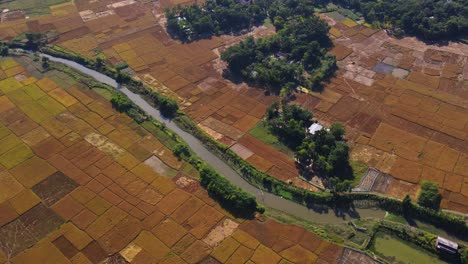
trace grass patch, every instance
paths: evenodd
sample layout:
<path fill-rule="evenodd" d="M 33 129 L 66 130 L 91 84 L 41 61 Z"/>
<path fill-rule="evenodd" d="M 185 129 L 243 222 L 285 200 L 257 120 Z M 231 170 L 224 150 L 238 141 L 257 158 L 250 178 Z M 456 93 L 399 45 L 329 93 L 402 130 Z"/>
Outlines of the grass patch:
<path fill-rule="evenodd" d="M 268 28 L 273 28 L 274 26 L 270 18 L 268 17 L 264 20 L 263 25 L 264 26 Z"/>
<path fill-rule="evenodd" d="M 271 146 L 290 157 L 294 157 L 294 153 L 292 150 L 282 143 L 279 140 L 276 136 L 272 134 L 268 128 L 266 122 L 262 121 L 256 124 L 248 133 L 254 137 L 258 139 L 264 143 Z"/>
<path fill-rule="evenodd" d="M 354 161 L 350 161 L 350 164 L 352 168 L 354 177 L 353 182 L 353 186 L 357 186 L 361 180 L 366 174 L 368 167 L 366 164 L 359 162 Z"/>
<path fill-rule="evenodd" d="M 414 245 L 397 237 L 391 235 L 381 231 L 380 231 L 375 234 L 375 236 L 372 247 L 373 251 L 380 256 L 391 263 L 423 263 L 430 264 L 445 263 L 437 258 L 437 256 L 433 255 L 426 251 L 421 249 Z"/>
<path fill-rule="evenodd" d="M 388 221 L 396 222 L 398 223 L 407 225 L 408 224 L 404 217 L 390 213 L 387 212 L 384 219 Z"/>
<path fill-rule="evenodd" d="M 183 165 L 180 170 L 180 171 L 185 174 L 196 179 L 200 179 L 200 175 L 197 169 L 190 164 L 186 162 L 185 161 Z"/>
<path fill-rule="evenodd" d="M 172 138 L 153 122 L 151 121 L 147 121 L 140 124 L 151 133 L 162 143 L 168 148 L 172 151 L 174 150 L 178 143 L 174 138 Z"/>
<path fill-rule="evenodd" d="M 109 89 L 97 88 L 93 88 L 93 91 L 100 95 L 107 100 L 111 101 L 113 94 L 113 92 L 108 90 Z"/>

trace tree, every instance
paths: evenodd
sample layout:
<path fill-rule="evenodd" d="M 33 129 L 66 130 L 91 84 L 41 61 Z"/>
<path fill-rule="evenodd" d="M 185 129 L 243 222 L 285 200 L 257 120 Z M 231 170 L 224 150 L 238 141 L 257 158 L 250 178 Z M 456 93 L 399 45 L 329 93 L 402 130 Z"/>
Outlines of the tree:
<path fill-rule="evenodd" d="M 162 115 L 166 117 L 170 118 L 174 117 L 178 110 L 178 106 L 176 101 L 173 100 L 168 98 L 164 98 L 160 103 L 160 110 Z"/>
<path fill-rule="evenodd" d="M 26 33 L 25 35 L 27 40 L 26 44 L 28 48 L 32 50 L 36 50 L 42 45 L 45 43 L 45 38 L 43 34 L 39 33 Z"/>
<path fill-rule="evenodd" d="M 412 203 L 411 205 L 411 199 L 409 195 L 407 194 L 402 201 L 402 209 L 403 215 L 407 216 L 410 211 Z"/>
<path fill-rule="evenodd" d="M 468 264 L 468 249 L 466 248 L 460 253 L 460 257 L 461 263 L 466 264 Z"/>
<path fill-rule="evenodd" d="M 3 56 L 4 57 L 9 55 L 9 48 L 7 44 L 3 43 L 0 46 L 0 56 Z"/>
<path fill-rule="evenodd" d="M 330 126 L 330 130 L 331 134 L 335 137 L 336 140 L 342 140 L 345 132 L 345 129 L 343 125 L 339 123 L 335 123 Z"/>
<path fill-rule="evenodd" d="M 46 69 L 50 66 L 50 59 L 47 57 L 43 56 L 41 60 L 42 62 L 42 66 L 45 70 Z"/>
<path fill-rule="evenodd" d="M 174 153 L 174 155 L 180 158 L 186 157 L 185 158 L 190 156 L 190 151 L 187 145 L 182 143 L 178 143 L 180 144 L 177 144 L 173 153 Z"/>
<path fill-rule="evenodd" d="M 440 204 L 442 197 L 438 190 L 438 186 L 437 183 L 428 181 L 424 181 L 422 182 L 421 183 L 421 190 L 418 199 L 418 204 L 422 206 L 436 210 L 438 210 L 440 206 Z"/>
<path fill-rule="evenodd" d="M 112 95 L 111 102 L 112 106 L 120 112 L 126 112 L 131 108 L 132 104 L 132 103 L 128 97 L 120 93 L 117 93 L 117 92 Z"/>
<path fill-rule="evenodd" d="M 99 68 L 103 67 L 105 64 L 107 58 L 106 57 L 104 54 L 101 53 L 96 56 L 96 66 Z"/>

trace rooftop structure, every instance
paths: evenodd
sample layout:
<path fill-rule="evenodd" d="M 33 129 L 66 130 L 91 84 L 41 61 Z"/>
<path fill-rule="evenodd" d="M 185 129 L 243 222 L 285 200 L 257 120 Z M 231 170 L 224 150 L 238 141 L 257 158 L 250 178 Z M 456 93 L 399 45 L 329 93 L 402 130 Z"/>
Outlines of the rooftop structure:
<path fill-rule="evenodd" d="M 457 243 L 441 237 L 438 237 L 436 241 L 436 248 L 443 251 L 453 254 L 457 253 L 458 245 Z"/>
<path fill-rule="evenodd" d="M 323 126 L 317 123 L 315 123 L 311 125 L 308 129 L 309 133 L 313 135 L 319 130 L 320 130 L 324 127 Z"/>

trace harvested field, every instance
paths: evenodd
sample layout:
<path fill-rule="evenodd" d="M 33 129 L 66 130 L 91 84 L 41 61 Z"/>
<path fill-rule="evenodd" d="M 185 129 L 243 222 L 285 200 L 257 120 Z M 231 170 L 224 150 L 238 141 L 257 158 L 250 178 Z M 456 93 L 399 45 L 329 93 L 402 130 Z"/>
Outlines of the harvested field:
<path fill-rule="evenodd" d="M 147 263 L 164 261 L 186 263 L 198 263 L 215 259 L 224 263 L 237 263 L 271 258 L 275 262 L 291 261 L 299 263 L 317 259 L 316 254 L 299 245 L 303 233 L 315 236 L 296 226 L 285 226 L 269 220 L 268 227 L 278 229 L 278 235 L 271 241 L 258 241 L 256 232 L 248 228 L 238 229 L 243 225 L 264 225 L 256 220 L 234 219 L 203 191 L 192 177 L 199 177 L 190 166 L 179 160 L 177 166 L 160 151 L 171 154 L 160 141 L 127 117 L 105 106 L 104 100 L 85 87 L 63 88 L 59 85 L 47 93 L 21 101 L 14 100 L 14 94 L 9 93 L 1 97 L 8 105 L 1 110 L 0 129 L 1 154 L 0 189 L 0 255 L 13 263 L 28 263 L 40 261 L 44 263 L 71 262 L 99 263 L 103 261 L 121 263 L 128 261 L 134 263 Z M 64 111 L 51 116 L 50 120 L 31 126 L 32 131 L 24 133 L 18 120 L 24 122 L 24 127 L 30 127 L 31 121 L 24 121 L 26 116 L 21 110 L 22 104 L 28 104 L 45 97 L 56 98 L 63 106 Z M 107 123 L 119 131 L 119 137 L 106 135 L 100 131 L 91 129 L 83 133 L 83 127 L 92 128 L 94 120 L 84 118 L 95 111 Z M 114 155 L 102 146 L 111 145 L 119 148 L 119 155 Z M 282 239 L 297 245 L 288 250 L 284 248 Z M 133 144 L 128 144 L 127 140 L 119 141 L 120 136 L 132 138 Z M 79 125 L 63 126 L 77 120 L 82 120 Z M 168 178 L 173 170 L 177 173 L 178 177 Z M 5 116 L 4 112 L 15 110 L 13 115 Z M 296 253 L 301 253 L 302 258 L 297 258 Z"/>
<path fill-rule="evenodd" d="M 347 128 L 347 138 L 352 144 L 351 159 L 365 163 L 391 175 L 395 180 L 386 183 L 376 190 L 401 199 L 405 193 L 410 193 L 414 198 L 419 188 L 418 184 L 422 179 L 437 182 L 444 195 L 443 207 L 450 207 L 463 212 L 467 210 L 466 199 L 455 200 L 450 193 L 466 198 L 461 192 L 466 176 L 457 166 L 465 167 L 466 159 L 459 160 L 468 153 L 466 146 L 467 91 L 462 88 L 468 79 L 461 73 L 468 68 L 466 61 L 468 52 L 465 44 L 450 44 L 446 46 L 433 46 L 418 41 L 413 38 L 393 39 L 383 31 L 373 31 L 360 26 L 349 27 L 346 20 L 335 13 L 321 14 L 333 29 L 332 34 L 339 68 L 338 74 L 326 86 L 323 94 L 310 94 L 309 98 L 320 99 L 314 105 L 315 115 L 321 123 L 328 124 L 338 121 L 344 123 Z M 340 95 L 339 100 L 332 100 L 322 95 L 326 93 L 336 93 Z M 351 50 L 349 54 L 340 56 L 336 50 Z M 301 104 L 306 101 L 301 94 L 296 101 Z"/>

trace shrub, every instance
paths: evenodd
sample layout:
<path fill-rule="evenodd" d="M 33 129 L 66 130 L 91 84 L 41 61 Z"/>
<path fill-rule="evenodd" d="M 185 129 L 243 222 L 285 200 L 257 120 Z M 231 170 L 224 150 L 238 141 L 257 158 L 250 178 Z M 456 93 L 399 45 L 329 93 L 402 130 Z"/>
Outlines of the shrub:
<path fill-rule="evenodd" d="M 200 170 L 199 168 L 201 179 L 201 185 L 205 187 L 210 195 L 219 202 L 222 206 L 227 208 L 233 213 L 239 216 L 246 217 L 252 217 L 257 209 L 257 203 L 254 196 L 242 190 L 236 186 L 232 184 L 227 180 L 212 169 L 202 164 Z"/>
<path fill-rule="evenodd" d="M 112 95 L 111 102 L 112 106 L 120 112 L 127 112 L 132 106 L 132 101 L 126 96 L 120 93 L 115 93 Z"/>
<path fill-rule="evenodd" d="M 421 190 L 418 199 L 418 204 L 422 206 L 436 210 L 438 210 L 440 206 L 440 203 L 442 198 L 440 192 L 439 194 L 437 183 L 427 181 L 423 181 L 422 183 L 421 181 Z"/>

